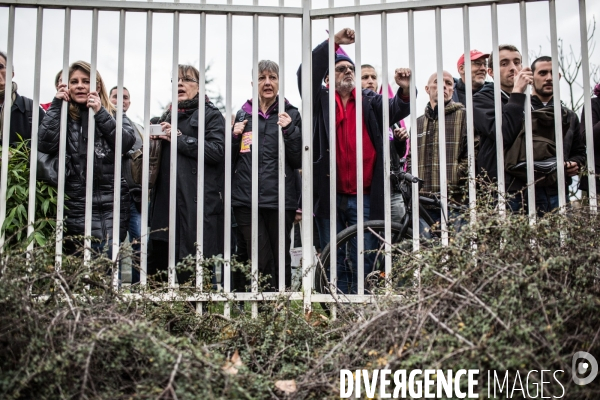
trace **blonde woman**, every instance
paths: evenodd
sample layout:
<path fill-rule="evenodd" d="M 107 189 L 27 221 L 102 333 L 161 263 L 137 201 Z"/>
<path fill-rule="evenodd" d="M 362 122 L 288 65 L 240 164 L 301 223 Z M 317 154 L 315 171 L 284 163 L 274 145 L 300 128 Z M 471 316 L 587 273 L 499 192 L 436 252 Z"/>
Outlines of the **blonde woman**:
<path fill-rule="evenodd" d="M 95 130 L 92 207 L 92 236 L 97 239 L 91 246 L 96 249 L 102 249 L 112 235 L 113 223 L 113 198 L 114 188 L 115 140 L 118 134 L 122 136 L 122 153 L 129 151 L 135 142 L 133 130 L 127 119 L 123 118 L 123 128 L 121 133 L 116 133 L 116 122 L 112 115 L 116 114 L 115 108 L 109 100 L 106 88 L 98 72 L 95 87 L 90 84 L 90 63 L 78 61 L 70 65 L 68 83 L 59 83 L 57 93 L 41 124 L 39 131 L 39 151 L 53 155 L 58 153 L 61 121 L 61 109 L 63 102 L 69 102 L 69 111 L 67 119 L 66 174 L 65 189 L 66 199 L 65 222 L 66 234 L 70 237 L 84 234 L 86 190 L 87 144 L 89 117 L 88 109 L 94 110 Z M 120 240 L 124 240 L 126 233 L 129 205 L 129 192 L 125 180 L 121 177 L 120 226 Z M 65 240 L 65 252 L 73 252 L 77 246 L 70 240 Z"/>

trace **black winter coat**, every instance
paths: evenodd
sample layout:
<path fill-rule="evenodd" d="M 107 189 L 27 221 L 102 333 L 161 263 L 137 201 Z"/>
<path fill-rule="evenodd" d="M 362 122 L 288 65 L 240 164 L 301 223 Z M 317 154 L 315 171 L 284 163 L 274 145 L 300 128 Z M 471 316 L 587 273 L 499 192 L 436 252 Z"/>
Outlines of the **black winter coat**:
<path fill-rule="evenodd" d="M 567 121 L 562 120 L 563 124 L 568 123 L 569 127 L 567 131 L 563 136 L 563 153 L 564 161 L 574 161 L 578 163 L 580 168 L 584 166 L 587 158 L 586 153 L 586 148 L 584 134 L 581 133 L 579 119 L 573 111 L 563 106 L 562 107 L 563 111 L 566 111 L 567 117 Z M 540 101 L 538 97 L 534 95 L 531 98 L 531 104 L 533 111 L 545 107 L 551 107 L 554 103 L 554 98 L 550 99 L 546 106 Z M 558 194 L 558 188 L 557 184 L 547 188 L 547 192 L 550 194 Z M 572 178 L 565 175 L 565 183 L 567 187 L 572 183 Z"/>
<path fill-rule="evenodd" d="M 115 158 L 114 152 L 116 133 L 116 120 L 102 107 L 95 117 L 95 145 L 93 195 L 92 212 L 92 236 L 102 240 L 106 240 L 112 237 L 113 225 L 114 170 Z M 66 170 L 65 193 L 68 198 L 65 202 L 66 227 L 68 235 L 83 235 L 85 226 L 86 176 L 87 154 L 87 131 L 81 128 L 81 123 L 68 117 L 67 122 Z M 58 154 L 59 148 L 60 126 L 62 100 L 54 98 L 52 103 L 43 120 L 39 130 L 39 151 L 53 155 Z M 121 178 L 120 217 L 120 240 L 124 240 L 126 236 L 130 202 L 129 193 L 125 179 Z M 133 145 L 135 141 L 133 130 L 127 119 L 123 117 L 122 150 L 125 154 Z"/>
<path fill-rule="evenodd" d="M 217 108 L 211 103 L 205 103 L 205 115 L 204 170 L 198 171 L 198 108 L 178 113 L 178 128 L 183 134 L 177 137 L 177 171 L 176 196 L 176 237 L 177 260 L 196 253 L 197 227 L 197 203 L 198 173 L 205 173 L 201 179 L 204 183 L 204 213 L 203 256 L 208 257 L 221 253 L 223 240 L 217 232 L 221 232 L 223 228 L 219 226 L 218 218 L 213 217 L 223 215 L 224 181 L 224 149 L 225 119 Z M 169 202 L 171 150 L 170 142 L 163 140 L 159 171 L 152 195 L 150 224 L 152 240 L 169 241 L 169 234 L 166 229 L 169 225 Z"/>
<path fill-rule="evenodd" d="M 329 174 L 329 89 L 321 84 L 328 68 L 329 59 L 328 48 L 328 41 L 324 41 L 313 50 L 312 55 L 313 68 L 312 73 L 313 139 L 313 177 L 314 213 L 316 217 L 329 218 L 330 208 L 330 202 L 329 189 L 330 185 Z M 370 220 L 384 219 L 385 212 L 384 199 L 383 135 L 381 126 L 383 105 L 383 96 L 365 88 L 362 93 L 363 118 L 367 127 L 367 131 L 376 151 L 376 159 L 370 193 Z M 389 100 L 389 121 L 399 121 L 410 114 L 410 104 L 401 100 L 402 90 L 401 87 L 394 97 Z M 301 93 L 302 65 L 297 72 L 299 89 Z"/>
<path fill-rule="evenodd" d="M 12 105 L 11 109 L 10 136 L 9 142 L 11 146 L 20 141 L 17 134 L 21 136 L 23 140 L 27 140 L 31 139 L 32 123 L 32 119 L 33 115 L 28 116 L 26 109 L 26 102 L 29 102 L 29 107 L 33 114 L 33 102 L 31 99 L 21 96 L 17 92 L 16 98 Z M 40 107 L 38 108 L 39 116 L 39 123 L 41 123 L 45 115 L 44 110 Z"/>
<path fill-rule="evenodd" d="M 258 185 L 259 189 L 258 200 L 259 208 L 278 209 L 279 183 L 279 153 L 278 146 L 279 140 L 278 111 L 278 101 L 276 101 L 267 112 L 268 119 L 263 113 L 259 113 L 259 162 Z M 251 113 L 252 105 L 249 100 L 236 115 L 236 122 L 247 120 L 243 135 L 232 135 L 232 163 L 233 167 L 232 188 L 232 207 L 250 207 L 252 199 L 252 146 L 248 143 L 252 138 L 252 117 Z M 296 190 L 294 170 L 301 167 L 301 148 L 302 144 L 301 127 L 301 118 L 297 109 L 286 101 L 285 110 L 292 120 L 289 126 L 283 130 L 283 139 L 285 147 L 285 209 L 290 210 L 297 210 L 299 194 Z"/>
<path fill-rule="evenodd" d="M 466 85 L 461 78 L 454 78 L 454 90 L 452 98 L 454 102 L 463 104 L 466 108 Z M 487 86 L 493 86 L 493 82 L 485 82 L 483 86 L 478 90 L 473 92 L 473 96 Z"/>
<path fill-rule="evenodd" d="M 475 135 L 480 137 L 479 148 L 477 156 L 477 173 L 482 176 L 486 173 L 488 179 L 493 181 L 497 180 L 498 168 L 497 170 L 495 109 L 493 85 L 486 85 L 473 96 L 474 112 L 474 121 Z M 526 95 L 521 93 L 512 93 L 509 97 L 503 92 L 501 97 L 502 103 L 502 129 L 504 150 L 509 148 L 513 144 L 521 129 L 524 119 L 524 110 Z M 505 183 L 507 191 L 518 191 L 525 187 L 526 183 L 505 173 Z"/>
<path fill-rule="evenodd" d="M 594 145 L 595 166 L 594 170 L 595 174 L 600 174 L 600 97 L 591 98 L 592 121 L 592 125 Z M 582 137 L 581 139 L 585 141 L 585 116 L 584 111 L 582 108 L 580 130 Z M 580 189 L 587 191 L 589 190 L 589 185 L 587 176 L 580 179 Z M 597 191 L 600 190 L 600 178 L 596 177 L 596 181 Z"/>

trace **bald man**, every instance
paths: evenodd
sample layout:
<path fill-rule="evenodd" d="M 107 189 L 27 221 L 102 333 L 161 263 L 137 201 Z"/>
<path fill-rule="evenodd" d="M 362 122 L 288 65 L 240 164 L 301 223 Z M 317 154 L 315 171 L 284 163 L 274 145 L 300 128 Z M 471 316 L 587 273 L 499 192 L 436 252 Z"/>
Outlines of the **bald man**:
<path fill-rule="evenodd" d="M 446 161 L 448 189 L 448 198 L 461 203 L 465 202 L 467 165 L 467 145 L 466 112 L 463 105 L 452 101 L 454 83 L 452 75 L 444 70 L 443 81 L 445 120 Z M 426 107 L 424 114 L 417 119 L 417 133 L 418 171 L 417 176 L 424 180 L 421 194 L 427 196 L 437 196 L 440 192 L 439 143 L 438 104 L 438 85 L 437 72 L 431 75 L 424 89 L 429 96 L 429 102 Z M 435 222 L 439 222 L 442 216 L 439 209 L 426 210 Z"/>

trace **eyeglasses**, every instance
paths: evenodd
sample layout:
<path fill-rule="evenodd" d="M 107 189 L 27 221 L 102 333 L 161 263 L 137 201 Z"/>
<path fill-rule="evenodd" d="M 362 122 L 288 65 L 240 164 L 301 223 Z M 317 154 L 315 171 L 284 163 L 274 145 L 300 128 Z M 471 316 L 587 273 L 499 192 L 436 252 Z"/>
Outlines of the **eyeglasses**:
<path fill-rule="evenodd" d="M 198 83 L 198 80 L 197 80 L 193 78 L 189 77 L 185 76 L 187 77 L 179 77 L 177 82 L 181 81 L 185 83 L 186 82 L 191 82 Z M 171 83 L 173 83 L 173 81 L 171 78 Z"/>
<path fill-rule="evenodd" d="M 485 60 L 473 60 L 472 59 L 471 64 L 478 68 L 485 67 L 487 67 L 487 61 Z"/>
<path fill-rule="evenodd" d="M 354 73 L 355 71 L 355 67 L 352 65 L 341 65 L 335 67 L 335 71 L 339 73 L 345 73 L 347 69 Z"/>

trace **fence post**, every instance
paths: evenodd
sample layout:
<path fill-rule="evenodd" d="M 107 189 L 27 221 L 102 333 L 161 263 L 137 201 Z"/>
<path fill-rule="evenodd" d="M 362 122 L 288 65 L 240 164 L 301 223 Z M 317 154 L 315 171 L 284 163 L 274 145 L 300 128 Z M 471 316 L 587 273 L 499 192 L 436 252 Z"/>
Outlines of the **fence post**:
<path fill-rule="evenodd" d="M 312 170 L 312 95 L 311 91 L 312 75 L 312 61 L 311 20 L 310 16 L 311 0 L 303 0 L 302 35 L 302 109 L 303 113 L 302 136 L 303 147 L 302 164 L 302 206 L 304 222 L 302 228 L 303 248 L 302 265 L 304 300 L 304 308 L 305 312 L 312 310 L 311 297 L 314 279 L 313 261 L 314 257 L 312 249 L 313 237 Z"/>

